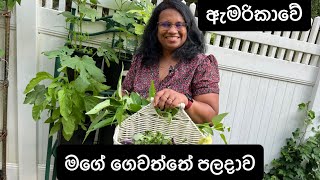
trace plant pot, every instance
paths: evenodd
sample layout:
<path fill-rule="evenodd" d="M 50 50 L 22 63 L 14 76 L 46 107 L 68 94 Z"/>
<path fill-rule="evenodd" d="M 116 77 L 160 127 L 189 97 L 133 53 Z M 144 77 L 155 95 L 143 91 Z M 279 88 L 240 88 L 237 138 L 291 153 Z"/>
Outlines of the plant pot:
<path fill-rule="evenodd" d="M 99 129 L 98 142 L 99 144 L 104 145 L 113 145 L 113 137 L 116 125 L 109 125 Z"/>
<path fill-rule="evenodd" d="M 74 133 L 70 140 L 68 141 L 63 137 L 61 129 L 58 133 L 58 137 L 59 144 L 68 145 L 92 145 L 94 144 L 95 132 L 90 133 L 84 142 L 83 141 L 85 137 L 86 133 L 87 132 L 80 127 L 78 127 L 78 130 L 74 131 Z M 90 123 L 90 119 L 87 115 L 85 121 L 85 125 L 88 129 L 89 128 L 91 121 Z"/>
<path fill-rule="evenodd" d="M 131 65 L 132 60 L 131 57 L 127 57 L 127 59 L 119 59 L 119 64 L 118 64 L 114 62 L 110 62 L 110 67 L 105 66 L 104 70 L 103 70 L 107 80 L 106 85 L 111 86 L 111 89 L 116 90 L 119 78 L 121 72 L 122 64 L 123 62 L 124 67 L 124 71 L 129 69 Z M 122 82 L 124 79 L 125 78 L 122 78 Z"/>

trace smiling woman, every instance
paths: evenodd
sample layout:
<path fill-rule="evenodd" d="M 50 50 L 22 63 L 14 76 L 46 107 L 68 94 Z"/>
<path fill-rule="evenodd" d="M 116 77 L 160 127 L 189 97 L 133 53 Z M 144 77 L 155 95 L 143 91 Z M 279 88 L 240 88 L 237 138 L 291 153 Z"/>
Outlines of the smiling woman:
<path fill-rule="evenodd" d="M 154 106 L 161 109 L 178 107 L 183 102 L 186 106 L 185 110 L 195 123 L 200 123 L 211 122 L 211 119 L 218 114 L 219 108 L 219 77 L 218 64 L 215 58 L 212 54 L 208 55 L 204 55 L 205 47 L 203 39 L 203 35 L 196 25 L 194 17 L 188 7 L 179 0 L 163 0 L 154 10 L 145 29 L 141 45 L 133 59 L 131 66 L 123 82 L 123 90 L 130 92 L 136 92 L 144 97 L 148 97 L 148 91 L 150 83 L 153 80 L 157 92 L 154 98 Z"/>

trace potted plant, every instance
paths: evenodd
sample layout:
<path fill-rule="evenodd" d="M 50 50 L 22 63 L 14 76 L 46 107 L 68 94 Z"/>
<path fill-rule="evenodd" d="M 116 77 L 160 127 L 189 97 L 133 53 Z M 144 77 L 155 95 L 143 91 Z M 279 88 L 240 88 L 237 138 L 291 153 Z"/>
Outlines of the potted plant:
<path fill-rule="evenodd" d="M 120 63 L 112 62 L 110 63 L 110 67 L 105 68 L 105 74 L 109 72 L 111 78 L 107 79 L 108 85 L 110 85 L 113 90 L 117 89 L 118 80 L 120 75 L 121 68 L 120 64 L 124 64 L 124 71 L 129 70 L 131 63 L 133 55 L 139 45 L 146 25 L 150 17 L 155 6 L 149 0 L 133 1 L 129 2 L 124 0 L 115 0 L 119 6 L 118 5 L 117 11 L 113 14 L 111 19 L 113 22 L 113 28 L 121 32 L 115 34 L 113 41 L 112 46 L 116 52 Z"/>
<path fill-rule="evenodd" d="M 105 84 L 106 78 L 101 69 L 97 67 L 97 63 L 102 63 L 102 58 L 106 61 L 112 60 L 116 61 L 117 59 L 112 50 L 108 45 L 104 43 L 97 49 L 82 45 L 89 37 L 88 33 L 82 31 L 82 23 L 87 20 L 86 17 L 90 17 L 93 23 L 96 19 L 96 13 L 95 9 L 86 6 L 86 0 L 74 0 L 75 4 L 78 6 L 79 16 L 76 16 L 69 12 L 63 12 L 67 22 L 71 23 L 71 28 L 68 29 L 69 33 L 67 43 L 60 49 L 42 53 L 50 59 L 56 59 L 58 67 L 54 76 L 46 72 L 40 72 L 36 74 L 36 77 L 31 80 L 25 89 L 26 97 L 24 103 L 33 105 L 32 114 L 34 120 L 39 120 L 41 113 L 48 110 L 50 114 L 45 123 L 52 123 L 54 124 L 50 130 L 50 136 L 58 132 L 62 134 L 62 140 L 70 141 L 76 132 L 80 132 L 80 140 L 75 140 L 76 144 L 82 143 L 85 132 L 95 117 L 95 115 L 85 115 L 85 113 L 91 109 L 101 101 L 96 96 L 110 88 Z M 96 61 L 93 57 L 102 57 Z M 45 79 L 47 85 L 41 84 Z"/>

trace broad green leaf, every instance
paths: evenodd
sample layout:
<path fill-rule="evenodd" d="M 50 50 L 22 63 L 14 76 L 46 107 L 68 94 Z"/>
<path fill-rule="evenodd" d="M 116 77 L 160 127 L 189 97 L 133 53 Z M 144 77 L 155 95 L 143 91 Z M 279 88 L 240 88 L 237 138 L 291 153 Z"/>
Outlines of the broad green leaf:
<path fill-rule="evenodd" d="M 60 106 L 60 111 L 61 115 L 65 118 L 68 118 L 71 113 L 72 109 L 72 101 L 70 95 L 69 93 L 68 95 L 68 92 L 66 88 L 59 90 L 58 93 L 58 98 Z"/>
<path fill-rule="evenodd" d="M 85 114 L 95 114 L 97 113 L 104 108 L 110 106 L 110 99 L 106 99 L 106 100 L 102 102 L 97 105 L 92 109 L 88 112 Z"/>
<path fill-rule="evenodd" d="M 220 114 L 212 118 L 212 121 L 213 125 L 220 123 L 223 119 L 228 113 L 224 113 Z"/>
<path fill-rule="evenodd" d="M 43 106 L 41 105 L 34 105 L 32 109 L 32 116 L 34 120 L 39 120 L 40 118 L 41 113 L 43 109 Z"/>
<path fill-rule="evenodd" d="M 38 85 L 34 87 L 34 91 L 32 91 L 26 94 L 26 97 L 24 101 L 24 104 L 33 104 L 37 105 L 42 104 L 45 99 L 46 101 L 46 97 L 45 95 L 47 91 L 47 90 L 44 85 Z"/>
<path fill-rule="evenodd" d="M 140 106 L 142 105 L 135 104 L 131 104 L 129 105 L 130 111 L 135 112 L 139 111 L 142 107 Z"/>
<path fill-rule="evenodd" d="M 130 94 L 130 98 L 131 98 L 133 103 L 136 104 L 140 105 L 142 103 L 142 99 L 139 94 L 135 92 L 131 92 Z"/>
<path fill-rule="evenodd" d="M 50 130 L 49 136 L 52 136 L 53 135 L 61 129 L 61 122 L 59 121 L 57 122 L 56 122 L 52 128 Z"/>
<path fill-rule="evenodd" d="M 82 12 L 85 16 L 90 18 L 92 22 L 95 22 L 96 17 L 98 16 L 98 12 L 94 9 L 89 6 L 86 6 L 86 4 L 80 4 L 79 6 L 79 10 L 81 14 Z"/>
<path fill-rule="evenodd" d="M 73 133 L 71 134 L 66 133 L 63 128 L 62 134 L 65 140 L 69 141 L 73 135 Z"/>
<path fill-rule="evenodd" d="M 60 63 L 62 67 L 58 69 L 62 69 L 66 67 L 70 67 L 70 68 L 74 69 L 81 74 L 83 74 L 83 79 L 91 77 L 95 80 L 99 82 L 106 82 L 105 76 L 104 75 L 101 69 L 100 69 L 95 65 L 95 61 L 90 57 L 86 55 L 81 58 L 80 58 L 77 56 L 70 58 L 66 59 Z"/>
<path fill-rule="evenodd" d="M 144 32 L 145 26 L 140 24 L 135 24 L 137 23 L 133 24 L 135 28 L 135 33 L 138 35 L 142 35 Z"/>
<path fill-rule="evenodd" d="M 116 53 L 113 48 L 112 49 L 108 43 L 103 43 L 105 42 L 101 43 L 100 48 L 98 50 L 99 54 L 100 52 L 102 57 L 103 54 L 105 56 L 103 57 L 110 61 L 117 62 L 115 63 L 119 64 L 119 60 L 116 54 Z M 110 67 L 110 65 L 107 66 Z"/>
<path fill-rule="evenodd" d="M 24 91 L 24 94 L 28 93 L 31 90 L 40 82 L 43 80 L 48 79 L 49 79 L 53 80 L 54 79 L 52 75 L 46 72 L 39 72 L 35 75 L 37 76 L 31 80 L 26 87 Z"/>
<path fill-rule="evenodd" d="M 110 90 L 110 86 L 108 86 L 99 82 L 94 79 L 90 78 L 89 81 L 90 81 L 90 85 L 87 90 L 90 91 L 90 90 L 93 91 L 93 95 L 97 95 L 104 91 L 108 90 L 109 88 Z"/>
<path fill-rule="evenodd" d="M 126 12 L 118 11 L 117 12 L 113 14 L 112 20 L 113 20 L 124 26 L 129 26 L 127 25 L 132 24 L 136 22 L 131 18 L 128 18 L 125 13 Z"/>
<path fill-rule="evenodd" d="M 74 118 L 71 116 L 70 115 L 68 119 L 64 118 L 66 117 L 62 118 L 62 120 L 61 121 L 63 126 L 63 130 L 66 134 L 70 134 L 72 135 L 75 129 L 75 127 Z"/>
<path fill-rule="evenodd" d="M 50 59 L 56 58 L 57 57 L 70 56 L 74 53 L 74 49 L 70 49 L 66 46 L 64 46 L 62 47 L 57 50 L 50 51 L 46 51 L 41 54 L 43 54 L 49 58 Z"/>
<path fill-rule="evenodd" d="M 0 58 L 2 58 L 4 56 L 5 52 L 4 50 L 0 49 Z M 1 1 L 0 4 L 0 9 L 2 9 L 1 6 Z"/>
<path fill-rule="evenodd" d="M 83 98 L 83 94 L 79 93 L 75 91 L 73 91 L 71 96 L 71 100 L 72 100 L 74 106 L 78 108 L 78 111 L 85 111 L 85 103 Z"/>
<path fill-rule="evenodd" d="M 52 123 L 56 121 L 52 118 L 52 117 L 51 115 L 50 117 L 46 119 L 44 123 Z"/>
<path fill-rule="evenodd" d="M 85 111 L 88 112 L 91 110 L 101 102 L 99 98 L 91 96 L 86 96 L 84 97 Z"/>
<path fill-rule="evenodd" d="M 77 91 L 82 93 L 86 91 L 90 85 L 90 81 L 89 80 L 87 76 L 86 78 L 86 75 L 81 73 L 76 79 L 74 82 L 74 87 L 75 87 Z"/>
<path fill-rule="evenodd" d="M 154 79 L 153 81 L 152 79 L 151 84 L 149 88 L 149 95 L 148 99 L 152 98 L 150 97 L 155 97 L 156 91 L 154 83 Z"/>
<path fill-rule="evenodd" d="M 224 135 L 225 134 L 220 134 L 221 139 L 223 140 L 225 144 L 228 144 Z"/>
<path fill-rule="evenodd" d="M 61 14 L 65 17 L 69 19 L 74 19 L 77 17 L 75 16 L 69 11 L 65 11 L 61 13 L 58 14 Z"/>

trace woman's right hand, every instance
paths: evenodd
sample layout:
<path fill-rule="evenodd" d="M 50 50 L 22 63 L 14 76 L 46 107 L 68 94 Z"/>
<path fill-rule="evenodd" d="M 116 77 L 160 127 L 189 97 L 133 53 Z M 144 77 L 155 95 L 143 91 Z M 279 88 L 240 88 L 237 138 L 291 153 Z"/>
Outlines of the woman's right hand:
<path fill-rule="evenodd" d="M 157 92 L 156 94 L 153 102 L 154 106 L 159 108 L 162 110 L 166 109 L 167 108 L 172 108 L 179 107 L 180 104 L 183 103 L 186 105 L 188 104 L 188 100 L 186 96 L 183 94 L 178 92 L 171 89 L 164 89 L 162 90 Z"/>

